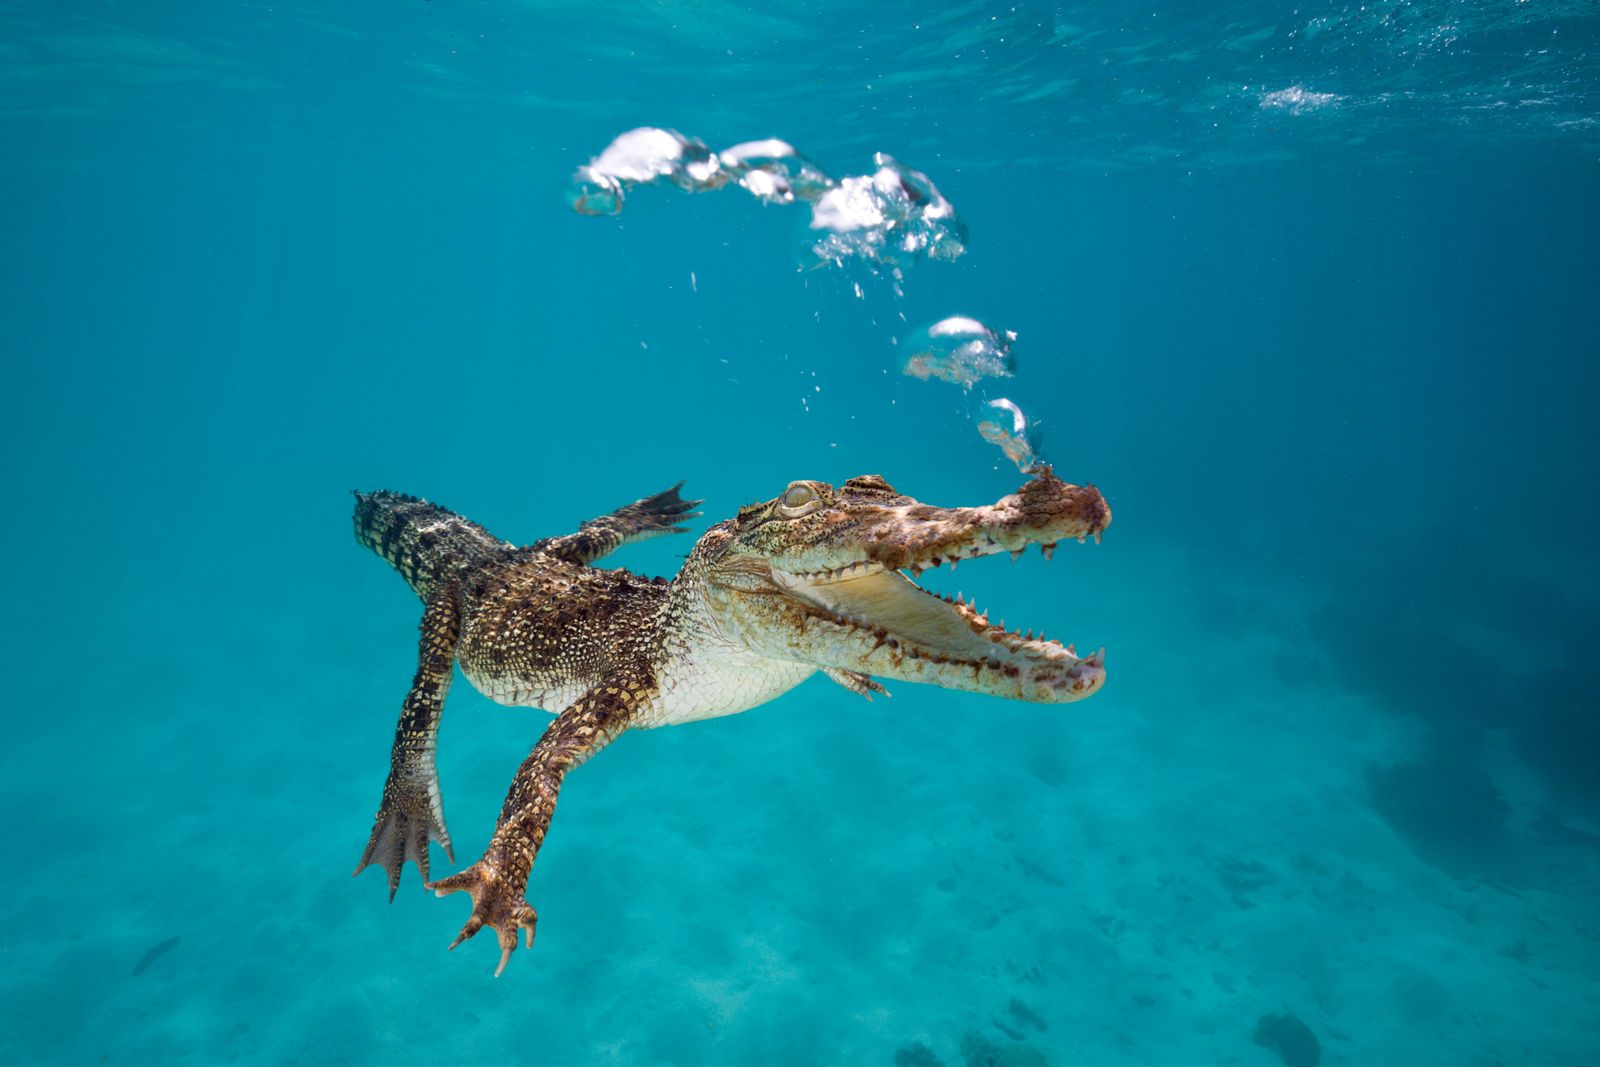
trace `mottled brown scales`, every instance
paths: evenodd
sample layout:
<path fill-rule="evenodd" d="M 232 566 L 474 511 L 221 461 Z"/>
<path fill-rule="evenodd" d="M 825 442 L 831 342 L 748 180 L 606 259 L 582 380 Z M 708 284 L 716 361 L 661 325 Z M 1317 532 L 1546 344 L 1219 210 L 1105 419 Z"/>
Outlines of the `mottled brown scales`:
<path fill-rule="evenodd" d="M 452 948 L 488 924 L 499 936 L 502 971 L 522 930 L 531 946 L 537 917 L 523 895 L 566 774 L 628 728 L 647 728 L 736 713 L 769 701 L 817 671 L 863 697 L 886 692 L 874 675 L 1049 704 L 1077 700 L 1096 692 L 1104 680 L 1103 652 L 1080 658 L 1071 647 L 992 624 L 972 603 L 928 593 L 913 580 L 927 567 L 1039 545 L 1048 553 L 1060 539 L 1098 538 L 1112 516 L 1096 488 L 1068 485 L 1044 468 L 1015 495 L 975 508 L 938 508 L 901 495 L 876 474 L 851 479 L 841 486 L 795 481 L 777 499 L 749 506 L 706 532 L 672 581 L 588 566 L 624 544 L 684 529 L 676 523 L 696 516 L 675 487 L 583 524 L 577 532 L 518 548 L 442 507 L 396 493 L 357 494 L 356 537 L 396 567 L 424 603 L 416 673 L 397 725 L 383 798 L 357 872 L 374 863 L 385 868 L 392 900 L 408 858 L 439 896 L 466 890 L 474 907 Z M 429 883 L 428 841 L 437 841 L 453 863 L 434 758 L 442 708 L 455 667 L 492 700 L 558 711 L 516 773 L 483 857 L 456 875 Z"/>

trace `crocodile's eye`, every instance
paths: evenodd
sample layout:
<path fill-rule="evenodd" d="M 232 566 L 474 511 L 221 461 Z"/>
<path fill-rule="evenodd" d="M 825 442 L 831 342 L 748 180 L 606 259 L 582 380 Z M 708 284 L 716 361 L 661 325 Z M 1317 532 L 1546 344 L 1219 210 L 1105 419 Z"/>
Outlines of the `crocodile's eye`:
<path fill-rule="evenodd" d="M 810 486 L 803 484 L 797 484 L 790 487 L 784 495 L 782 502 L 785 507 L 791 509 L 799 509 L 817 500 L 816 491 Z"/>
<path fill-rule="evenodd" d="M 790 485 L 780 499 L 774 513 L 775 518 L 796 519 L 809 514 L 824 506 L 824 501 L 818 489 L 812 484 L 804 482 L 795 482 Z"/>

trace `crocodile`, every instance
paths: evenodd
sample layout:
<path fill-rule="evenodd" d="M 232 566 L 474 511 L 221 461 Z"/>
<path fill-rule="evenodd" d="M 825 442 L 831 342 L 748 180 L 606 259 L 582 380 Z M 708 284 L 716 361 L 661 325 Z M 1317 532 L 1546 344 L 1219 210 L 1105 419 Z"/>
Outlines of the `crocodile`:
<path fill-rule="evenodd" d="M 937 595 L 916 583 L 924 569 L 1038 545 L 1047 558 L 1061 539 L 1098 540 L 1112 513 L 1096 487 L 1067 484 L 1043 466 L 1018 491 L 984 507 L 944 508 L 919 503 L 875 475 L 854 477 L 837 487 L 811 479 L 792 482 L 773 500 L 747 506 L 703 533 L 673 580 L 592 566 L 622 545 L 687 529 L 679 524 L 699 516 L 679 485 L 582 524 L 576 532 L 518 547 L 459 515 L 416 497 L 385 491 L 356 494 L 355 536 L 396 568 L 424 604 L 416 674 L 402 705 L 380 804 L 356 874 L 372 864 L 386 869 L 391 902 L 409 859 L 435 894 L 470 893 L 473 909 L 451 950 L 489 925 L 500 940 L 499 976 L 523 934 L 531 948 L 538 915 L 524 897 L 566 774 L 628 729 L 651 728 L 733 714 L 768 702 L 817 672 L 867 699 L 885 691 L 880 677 L 1041 703 L 1064 703 L 1093 695 L 1104 683 L 1104 649 L 1080 658 L 1072 646 L 994 624 L 966 598 Z M 456 667 L 489 700 L 558 712 L 517 770 L 482 858 L 454 875 L 430 882 L 429 844 L 436 841 L 454 864 L 434 759 L 442 709 Z"/>

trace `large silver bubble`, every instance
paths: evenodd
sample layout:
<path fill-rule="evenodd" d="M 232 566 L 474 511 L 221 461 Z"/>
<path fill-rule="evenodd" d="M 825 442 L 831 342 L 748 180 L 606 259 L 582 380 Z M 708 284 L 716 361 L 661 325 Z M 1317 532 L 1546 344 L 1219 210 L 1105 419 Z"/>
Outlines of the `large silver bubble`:
<path fill-rule="evenodd" d="M 1011 377 L 1016 370 L 1010 347 L 1018 335 L 1013 331 L 996 331 L 976 319 L 964 316 L 952 316 L 915 331 L 902 344 L 902 370 L 905 375 L 925 380 L 936 379 L 960 385 L 968 390 L 981 379 L 993 377 Z"/>
<path fill-rule="evenodd" d="M 717 156 L 702 142 L 671 130 L 652 127 L 640 127 L 619 135 L 596 157 L 576 171 L 569 186 L 568 201 L 575 210 L 584 215 L 614 215 L 621 211 L 628 189 L 636 185 L 648 184 L 663 180 L 691 192 L 717 188 L 728 181 Z"/>
<path fill-rule="evenodd" d="M 891 266 L 919 258 L 953 260 L 965 252 L 966 229 L 955 209 L 925 174 L 903 165 L 885 153 L 874 154 L 875 173 L 844 178 L 815 201 L 811 228 L 827 232 L 813 244 L 813 251 L 823 262 L 840 262 L 847 258 L 860 258 Z"/>

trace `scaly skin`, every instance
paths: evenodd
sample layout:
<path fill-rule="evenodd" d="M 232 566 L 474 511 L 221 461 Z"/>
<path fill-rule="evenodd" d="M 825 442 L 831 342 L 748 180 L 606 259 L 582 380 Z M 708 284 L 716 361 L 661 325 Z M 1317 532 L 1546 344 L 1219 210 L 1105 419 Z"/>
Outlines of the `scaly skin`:
<path fill-rule="evenodd" d="M 747 507 L 705 532 L 673 581 L 588 566 L 623 544 L 684 529 L 676 523 L 696 516 L 674 488 L 584 524 L 578 532 L 518 548 L 445 509 L 396 493 L 357 494 L 356 538 L 394 564 L 425 604 L 416 677 L 401 710 L 382 799 L 358 872 L 375 863 L 386 870 L 392 900 L 407 858 L 419 864 L 423 882 L 440 896 L 466 890 L 474 901 L 471 915 L 451 948 L 490 925 L 499 937 L 501 974 L 522 931 L 531 947 L 537 919 L 524 894 L 566 773 L 625 731 L 736 713 L 764 703 L 818 671 L 866 698 L 885 691 L 874 675 L 1046 704 L 1091 696 L 1104 682 L 1103 651 L 1081 659 L 1070 646 L 993 626 L 972 604 L 928 594 L 912 580 L 926 568 L 1039 544 L 1048 558 L 1058 540 L 1098 538 L 1112 516 L 1098 489 L 1064 484 L 1045 467 L 1015 494 L 976 508 L 937 508 L 899 494 L 877 475 L 852 478 L 841 486 L 795 481 L 777 499 Z M 428 841 L 438 841 L 453 862 L 435 767 L 435 745 L 444 698 L 456 664 L 477 689 L 498 702 L 561 709 L 515 774 L 490 842 L 481 859 L 456 875 L 429 883 Z"/>

